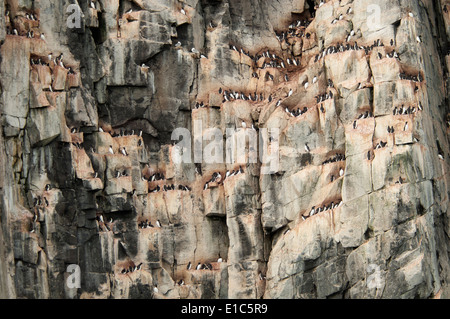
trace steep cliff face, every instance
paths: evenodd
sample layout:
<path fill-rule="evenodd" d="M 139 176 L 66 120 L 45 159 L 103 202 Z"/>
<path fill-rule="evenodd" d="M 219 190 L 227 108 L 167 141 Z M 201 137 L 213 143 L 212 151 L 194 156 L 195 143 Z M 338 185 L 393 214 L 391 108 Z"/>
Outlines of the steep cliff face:
<path fill-rule="evenodd" d="M 3 0 L 0 9 L 2 131 L 0 135 L 0 188 L 2 193 L 0 228 L 0 298 L 450 298 L 450 263 L 449 158 L 450 111 L 448 93 L 450 1 L 334 0 L 247 0 L 185 0 Z M 243 141 L 248 147 L 242 158 L 234 141 Z"/>

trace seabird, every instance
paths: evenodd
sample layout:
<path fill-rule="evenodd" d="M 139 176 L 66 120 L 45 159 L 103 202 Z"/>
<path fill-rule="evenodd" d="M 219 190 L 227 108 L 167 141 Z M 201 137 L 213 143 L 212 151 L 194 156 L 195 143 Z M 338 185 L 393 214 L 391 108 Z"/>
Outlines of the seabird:
<path fill-rule="evenodd" d="M 304 88 L 307 89 L 309 85 L 309 84 L 307 81 L 304 85 Z"/>
<path fill-rule="evenodd" d="M 342 177 L 344 173 L 344 171 L 342 167 L 339 172 L 339 176 Z"/>
<path fill-rule="evenodd" d="M 305 151 L 309 153 L 310 151 L 310 149 L 306 143 L 305 142 L 305 147 L 304 145 Z"/>
<path fill-rule="evenodd" d="M 420 43 L 422 42 L 421 37 L 422 36 L 417 36 L 416 39 L 417 42 Z"/>
<path fill-rule="evenodd" d="M 179 40 L 175 45 L 175 47 L 180 47 L 181 46 L 181 42 Z"/>
<path fill-rule="evenodd" d="M 417 77 L 418 81 L 421 82 L 423 81 L 423 78 L 421 74 L 419 73 Z"/>
<path fill-rule="evenodd" d="M 404 126 L 404 130 L 405 132 L 408 128 L 408 122 L 406 122 Z"/>
<path fill-rule="evenodd" d="M 112 147 L 110 144 L 109 151 L 111 154 L 114 154 L 114 152 Z"/>
<path fill-rule="evenodd" d="M 90 3 L 91 8 L 95 9 L 95 5 L 93 1 L 91 0 Z"/>
<path fill-rule="evenodd" d="M 186 15 L 186 12 L 182 7 L 180 11 L 183 15 Z"/>
<path fill-rule="evenodd" d="M 317 78 L 315 75 L 312 82 L 313 82 L 313 84 L 317 82 Z"/>
<path fill-rule="evenodd" d="M 288 98 L 289 97 L 293 94 L 293 92 L 292 88 L 291 88 L 288 94 Z"/>
<path fill-rule="evenodd" d="M 44 33 L 41 33 L 40 36 L 41 39 L 45 41 L 45 37 Z"/>
<path fill-rule="evenodd" d="M 159 220 L 159 218 L 156 222 L 156 226 L 160 228 L 161 228 L 161 224 Z"/>
<path fill-rule="evenodd" d="M 246 125 L 245 121 L 242 121 L 242 127 L 245 128 L 246 128 L 247 125 Z"/>
<path fill-rule="evenodd" d="M 121 150 L 121 152 L 124 156 L 128 156 L 128 152 L 127 154 L 126 150 L 124 146 Z"/>
<path fill-rule="evenodd" d="M 223 262 L 223 260 L 220 256 L 219 254 L 219 257 L 217 261 L 219 263 Z"/>
<path fill-rule="evenodd" d="M 411 12 L 409 12 L 409 15 L 412 19 L 414 16 L 415 15 Z"/>
<path fill-rule="evenodd" d="M 356 119 L 353 123 L 353 129 L 356 129 L 357 127 L 357 123 Z"/>
<path fill-rule="evenodd" d="M 153 289 L 154 294 L 155 293 L 158 293 L 158 289 L 156 285 L 155 285 Z"/>
<path fill-rule="evenodd" d="M 202 266 L 203 265 L 199 262 L 197 266 L 196 265 L 196 270 L 200 270 Z"/>
<path fill-rule="evenodd" d="M 51 189 L 51 185 L 50 184 L 46 184 L 45 189 L 45 191 L 49 191 Z"/>

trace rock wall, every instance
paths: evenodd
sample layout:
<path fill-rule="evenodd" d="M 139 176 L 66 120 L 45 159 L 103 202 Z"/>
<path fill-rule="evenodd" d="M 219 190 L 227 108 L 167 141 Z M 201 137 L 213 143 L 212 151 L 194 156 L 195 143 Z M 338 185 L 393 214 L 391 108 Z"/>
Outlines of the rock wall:
<path fill-rule="evenodd" d="M 450 113 L 448 87 L 450 23 L 450 1 L 362 0 L 284 0 L 280 1 L 190 0 L 3 0 L 0 6 L 1 100 L 0 169 L 0 298 L 450 298 L 449 173 Z M 240 159 L 234 140 L 245 141 L 249 151 Z M 177 139 L 181 127 L 192 134 L 182 148 Z M 80 286 L 69 283 L 79 273 Z M 263 156 L 254 156 L 254 150 L 266 150 Z M 71 266 L 77 265 L 80 272 L 72 273 Z"/>

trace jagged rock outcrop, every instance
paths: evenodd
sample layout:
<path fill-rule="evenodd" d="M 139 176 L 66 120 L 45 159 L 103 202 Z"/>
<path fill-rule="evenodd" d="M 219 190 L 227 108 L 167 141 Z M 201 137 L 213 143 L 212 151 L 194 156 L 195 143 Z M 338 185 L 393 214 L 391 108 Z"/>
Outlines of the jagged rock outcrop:
<path fill-rule="evenodd" d="M 2 194 L 0 222 L 0 298 L 450 298 L 450 268 L 449 259 L 450 111 L 448 89 L 450 22 L 449 1 L 325 0 L 242 1 L 228 0 L 90 0 L 36 1 L 6 0 L 0 5 L 1 81 L 0 187 Z M 79 266 L 80 288 L 67 283 L 73 276 L 68 265 Z"/>

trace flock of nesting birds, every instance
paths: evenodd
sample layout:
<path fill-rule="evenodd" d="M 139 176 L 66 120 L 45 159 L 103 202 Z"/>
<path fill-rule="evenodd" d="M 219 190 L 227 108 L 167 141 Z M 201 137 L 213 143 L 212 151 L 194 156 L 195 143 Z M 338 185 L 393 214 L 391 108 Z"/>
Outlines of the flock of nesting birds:
<path fill-rule="evenodd" d="M 246 55 L 256 63 L 261 58 L 270 59 L 262 64 L 261 69 L 270 68 L 285 69 L 289 66 L 300 66 L 300 61 L 294 57 L 284 60 L 277 55 L 267 50 L 260 54 L 253 56 L 249 52 L 230 44 L 230 49 Z M 340 43 L 324 48 L 314 58 L 314 63 L 318 62 L 327 55 L 352 50 L 363 50 L 367 54 L 376 47 L 384 46 L 381 40 L 377 40 L 370 46 L 358 46 L 357 42 L 344 44 Z M 291 24 L 287 32 L 276 33 L 277 39 L 282 42 L 293 36 L 310 38 L 311 34 L 305 30 L 313 20 L 299 20 Z M 236 100 L 265 101 L 263 94 L 238 92 L 229 89 L 224 91 L 221 87 L 218 94 L 223 94 L 223 102 Z M 213 173 L 211 179 L 206 182 L 203 189 L 208 189 L 210 183 L 219 183 L 230 177 L 245 173 L 240 165 L 238 170 L 227 171 L 223 179 L 220 172 Z M 340 200 L 319 207 L 313 206 L 308 214 L 301 215 L 303 220 L 321 212 L 332 210 L 341 206 L 344 203 Z M 56 65 L 64 66 L 61 55 L 52 60 L 51 53 L 48 58 L 49 62 L 38 59 L 31 60 L 31 64 L 44 65 L 48 66 L 51 60 Z M 416 113 L 416 107 L 405 108 L 402 104 L 400 108 L 394 107 L 393 115 L 404 115 Z M 422 82 L 423 78 L 421 74 L 415 75 L 409 75 L 401 72 L 398 77 L 403 80 Z M 142 262 L 140 264 L 123 268 L 120 274 L 128 274 L 142 269 Z M 333 93 L 329 91 L 316 97 L 316 103 L 321 103 L 326 100 L 333 98 Z M 176 190 L 175 184 L 161 186 L 157 185 L 151 192 Z M 292 111 L 287 108 L 284 110 L 292 116 L 297 117 L 307 112 L 308 107 Z M 345 161 L 345 155 L 338 154 L 322 163 L 323 165 L 340 161 Z M 361 114 L 353 123 L 353 129 L 357 129 L 357 120 L 374 117 L 370 111 Z M 197 270 L 213 270 L 212 264 L 199 262 L 195 268 Z M 48 205 L 47 198 L 38 196 L 35 200 L 34 206 Z M 153 228 L 151 221 L 146 220 L 138 222 L 139 229 Z M 164 174 L 155 172 L 147 181 L 155 181 L 164 180 Z M 110 230 L 102 215 L 98 215 L 96 219 L 106 230 Z M 395 58 L 400 60 L 398 53 L 394 50 L 386 54 L 385 58 Z M 191 191 L 190 186 L 178 185 L 178 190 Z M 16 29 L 8 29 L 6 33 L 21 36 Z M 129 156 L 125 147 L 119 147 L 119 152 L 125 156 Z M 334 24 L 343 19 L 343 15 L 341 14 L 330 22 Z M 27 13 L 25 18 L 36 21 L 36 15 Z M 348 43 L 355 34 L 353 30 L 345 37 Z M 197 102 L 194 108 L 202 108 L 207 106 L 202 102 Z M 386 146 L 386 142 L 381 141 L 376 145 L 376 149 Z M 30 31 L 25 35 L 30 38 L 34 38 L 34 32 Z M 388 133 L 394 133 L 394 126 L 388 126 Z M 343 176 L 345 169 L 339 168 L 339 177 Z M 269 80 L 273 80 L 273 76 L 268 71 L 266 75 Z M 191 270 L 193 264 L 189 261 L 186 269 Z M 185 284 L 182 278 L 176 283 L 181 286 Z M 309 81 L 302 84 L 306 90 L 309 86 Z M 259 271 L 259 279 L 264 280 L 265 276 Z M 163 227 L 158 219 L 155 227 Z M 109 147 L 109 153 L 114 154 L 113 146 Z M 423 108 L 420 101 L 417 110 L 421 111 Z M 127 175 L 118 171 L 116 177 Z M 253 72 L 252 77 L 258 78 L 258 72 Z M 309 146 L 305 143 L 305 151 L 310 152 Z M 290 89 L 287 98 L 293 94 L 294 90 Z M 284 81 L 289 81 L 288 75 L 284 74 Z M 95 9 L 94 1 L 90 1 L 90 6 Z M 333 87 L 332 81 L 328 79 L 328 86 Z M 348 8 L 347 14 L 352 14 L 352 8 Z M 311 81 L 314 85 L 317 81 L 317 76 Z M 276 107 L 281 105 L 281 99 L 278 99 Z M 422 42 L 421 37 L 417 35 L 417 42 Z M 406 122 L 403 130 L 407 130 L 408 122 Z M 157 286 L 154 285 L 153 291 L 158 292 Z M 269 94 L 268 101 L 272 101 L 273 97 Z M 191 52 L 200 53 L 192 47 Z M 186 14 L 185 10 L 181 7 L 181 13 Z M 378 52 L 378 58 L 383 59 L 382 55 Z M 403 183 L 402 177 L 396 183 Z M 175 46 L 180 47 L 182 43 L 178 42 Z M 45 39 L 44 34 L 40 34 L 41 39 Z M 219 256 L 218 263 L 224 260 Z M 323 5 L 324 1 L 320 1 L 319 7 Z M 49 190 L 51 186 L 47 185 L 45 190 Z M 319 109 L 324 112 L 322 104 Z M 370 161 L 370 150 L 367 157 Z M 413 13 L 409 13 L 409 17 L 413 17 Z M 392 39 L 390 45 L 395 46 Z M 122 132 L 117 136 L 125 136 Z M 202 53 L 201 58 L 207 58 Z M 114 223 L 111 218 L 109 224 Z M 447 124 L 450 128 L 450 119 Z M 70 67 L 69 72 L 74 73 Z M 38 218 L 36 213 L 34 221 Z M 141 131 L 138 136 L 143 136 Z M 35 232 L 33 227 L 30 232 Z M 131 9 L 126 13 L 132 13 Z M 243 122 L 243 128 L 247 124 Z"/>
<path fill-rule="evenodd" d="M 30 66 L 37 65 L 52 67 L 57 66 L 61 67 L 66 70 L 68 70 L 68 74 L 76 74 L 72 67 L 68 67 L 64 64 L 63 59 L 63 53 L 57 56 L 53 56 L 53 53 L 50 52 L 46 57 L 40 57 L 30 58 Z M 45 41 L 45 33 L 40 32 L 38 37 L 34 30 L 20 31 L 16 28 L 15 28 L 11 18 L 11 12 L 8 10 L 5 11 L 5 17 L 11 22 L 6 26 L 6 31 L 7 35 L 20 36 L 18 37 L 25 36 L 26 38 L 33 39 L 37 38 L 44 41 Z M 26 20 L 39 22 L 39 20 L 34 12 L 26 12 L 23 16 Z M 51 84 L 48 90 L 53 91 Z"/>
<path fill-rule="evenodd" d="M 358 45 L 357 41 L 350 43 L 356 32 L 352 29 L 346 38 L 346 43 L 338 43 L 322 49 L 319 53 L 314 56 L 314 63 L 316 63 L 328 55 L 349 51 L 363 50 L 367 56 L 376 48 L 385 46 L 381 39 L 377 39 L 370 45 Z M 262 58 L 266 58 L 259 69 L 272 68 L 285 69 L 289 66 L 300 66 L 300 61 L 296 58 L 288 58 L 285 60 L 276 54 L 267 50 L 261 54 L 253 56 L 249 52 L 242 48 L 238 49 L 235 45 L 230 44 L 230 49 L 247 56 L 256 63 Z M 301 37 L 310 38 L 311 34 L 305 31 L 312 20 L 298 20 L 290 25 L 287 32 L 276 33 L 276 37 L 280 42 L 287 41 L 289 37 Z M 220 87 L 219 94 L 223 94 L 223 103 L 239 99 L 253 102 L 264 101 L 265 99 L 262 93 L 252 92 L 254 93 L 238 92 L 236 90 L 228 89 L 224 90 Z M 404 105 L 394 108 L 393 115 L 409 115 L 423 110 L 422 103 L 419 101 L 417 106 L 404 107 Z M 401 60 L 400 56 L 395 49 L 395 43 L 392 38 L 389 43 L 392 48 L 383 56 L 379 51 L 376 56 L 381 60 L 385 58 Z M 418 71 L 417 75 L 400 72 L 399 79 L 420 83 L 424 81 L 422 74 Z M 333 92 L 330 91 L 323 94 L 316 96 L 316 103 L 320 105 L 320 112 L 325 112 L 322 102 L 333 97 Z M 342 201 L 338 204 L 333 203 L 317 208 L 313 209 L 308 217 L 322 211 L 335 208 L 341 205 Z M 308 111 L 308 107 L 298 108 L 295 110 L 290 110 L 286 106 L 285 110 L 290 116 L 295 117 L 300 116 Z M 371 111 L 366 110 L 357 117 L 353 123 L 353 130 L 358 127 L 358 120 L 374 117 Z M 379 141 L 374 147 L 374 149 L 380 149 L 387 145 L 387 141 Z M 343 19 L 345 15 L 341 14 L 330 22 L 334 24 Z M 387 127 L 387 131 L 390 135 L 395 132 L 394 127 L 390 125 Z M 266 72 L 266 79 L 274 81 L 274 77 L 270 72 Z M 310 85 L 309 81 L 302 83 L 306 91 Z M 403 125 L 403 131 L 408 131 L 408 120 Z M 417 43 L 422 43 L 422 39 L 420 35 L 416 35 L 416 39 Z M 258 72 L 251 73 L 253 78 L 259 78 Z M 285 97 L 289 97 L 294 93 L 291 88 Z M 328 79 L 328 87 L 333 88 L 332 80 Z M 317 83 L 317 76 L 313 76 L 312 84 Z M 281 106 L 282 99 L 278 99 L 276 107 Z M 271 93 L 268 98 L 268 102 L 272 102 L 273 98 Z M 310 152 L 309 146 L 305 143 L 305 151 Z M 443 153 L 439 151 L 438 157 L 443 160 Z M 287 83 L 289 79 L 287 74 L 284 74 L 284 79 Z M 368 151 L 367 156 L 369 161 L 371 158 L 371 151 Z M 410 18 L 414 18 L 414 14 L 410 11 L 408 14 Z M 357 89 L 363 89 L 363 84 L 359 83 Z M 347 14 L 352 14 L 352 8 L 348 8 Z M 342 167 L 339 172 L 341 177 L 343 173 Z M 246 128 L 246 123 L 242 121 L 242 126 Z M 413 137 L 414 142 L 420 141 L 415 137 Z M 322 6 L 325 2 L 321 2 L 318 6 Z M 331 182 L 336 178 L 332 175 Z M 416 85 L 415 92 L 419 89 Z M 398 182 L 402 182 L 401 176 Z M 204 107 L 202 102 L 199 106 Z M 450 128 L 450 121 L 448 121 L 448 125 Z"/>
<path fill-rule="evenodd" d="M 11 21 L 13 21 L 13 19 L 11 19 L 11 13 L 9 10 L 5 10 L 5 18 L 10 21 L 10 24 L 6 26 L 6 31 L 7 35 L 22 36 L 24 36 L 28 38 L 37 38 L 38 34 L 33 31 L 34 30 L 20 31 L 18 30 Z M 25 12 L 25 15 L 23 16 L 26 20 L 33 21 L 39 21 L 34 12 Z M 45 41 L 45 34 L 43 33 L 39 33 L 39 37 L 40 39 Z"/>

